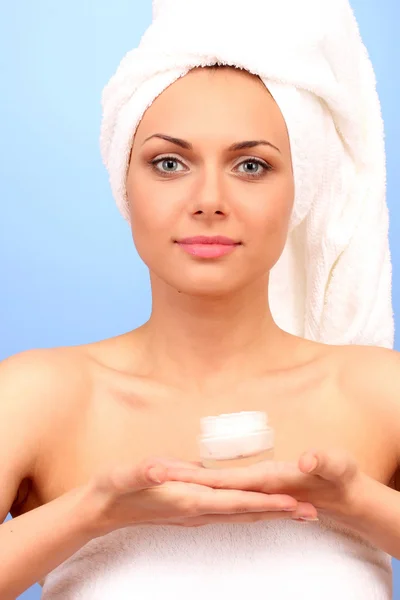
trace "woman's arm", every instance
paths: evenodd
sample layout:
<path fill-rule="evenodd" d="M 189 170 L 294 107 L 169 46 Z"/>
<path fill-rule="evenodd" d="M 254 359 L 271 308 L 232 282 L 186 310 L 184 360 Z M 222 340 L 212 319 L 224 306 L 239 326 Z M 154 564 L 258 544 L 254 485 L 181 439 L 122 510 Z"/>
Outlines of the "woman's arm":
<path fill-rule="evenodd" d="M 89 500 L 87 490 L 83 487 L 69 492 L 47 504 L 6 522 L 0 525 L 0 596 L 2 600 L 14 600 L 28 588 L 44 578 L 45 576 L 96 536 L 94 524 L 95 515 L 88 515 Z"/>
<path fill-rule="evenodd" d="M 52 383 L 54 370 L 48 353 L 27 352 L 13 357 L 1 363 L 0 368 L 0 483 L 0 599 L 13 600 L 42 578 L 92 538 L 90 527 L 91 520 L 85 508 L 85 489 L 77 489 L 42 507 L 3 523 L 15 500 L 21 481 L 32 476 L 34 472 L 44 429 L 47 425 L 48 412 L 46 408 L 49 404 L 46 397 L 53 388 L 52 400 L 53 406 L 58 394 Z"/>
<path fill-rule="evenodd" d="M 42 446 L 44 431 L 49 425 L 50 403 L 54 407 L 59 400 L 58 387 L 62 385 L 63 377 L 54 367 L 53 356 L 49 351 L 32 351 L 9 358 L 0 364 L 0 483 L 0 599 L 13 600 L 42 578 L 91 539 L 94 535 L 90 527 L 92 520 L 88 512 L 84 488 L 75 490 L 41 507 L 3 523 L 15 500 L 22 479 L 32 479 L 39 456 L 38 449 Z"/>
<path fill-rule="evenodd" d="M 351 529 L 360 535 L 375 546 L 381 549 L 400 561 L 400 493 L 366 476 L 363 486 L 360 490 L 360 499 L 356 505 L 356 509 L 353 515 L 349 517 L 346 523 L 346 519 L 342 519 Z"/>

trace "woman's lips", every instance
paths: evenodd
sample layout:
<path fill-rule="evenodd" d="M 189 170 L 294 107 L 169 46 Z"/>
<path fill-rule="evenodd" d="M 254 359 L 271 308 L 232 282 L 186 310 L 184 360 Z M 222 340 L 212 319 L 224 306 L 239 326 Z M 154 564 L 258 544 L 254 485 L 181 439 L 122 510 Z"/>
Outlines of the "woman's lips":
<path fill-rule="evenodd" d="M 194 256 L 205 258 L 217 258 L 228 254 L 234 251 L 240 243 L 232 239 L 222 236 L 195 236 L 197 237 L 185 238 L 176 242 L 184 251 Z"/>

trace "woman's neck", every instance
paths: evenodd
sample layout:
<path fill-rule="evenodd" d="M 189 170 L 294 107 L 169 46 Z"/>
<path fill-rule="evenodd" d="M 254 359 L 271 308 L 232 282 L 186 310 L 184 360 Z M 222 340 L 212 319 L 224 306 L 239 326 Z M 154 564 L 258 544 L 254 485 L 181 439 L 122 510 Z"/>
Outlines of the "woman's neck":
<path fill-rule="evenodd" d="M 209 387 L 229 386 L 240 380 L 265 373 L 270 369 L 282 368 L 287 362 L 287 351 L 291 337 L 276 325 L 271 315 L 268 300 L 268 283 L 264 279 L 230 295 L 218 297 L 190 296 L 159 284 L 153 285 L 153 303 L 151 317 L 141 331 L 142 340 L 149 372 L 166 381 L 199 390 Z"/>

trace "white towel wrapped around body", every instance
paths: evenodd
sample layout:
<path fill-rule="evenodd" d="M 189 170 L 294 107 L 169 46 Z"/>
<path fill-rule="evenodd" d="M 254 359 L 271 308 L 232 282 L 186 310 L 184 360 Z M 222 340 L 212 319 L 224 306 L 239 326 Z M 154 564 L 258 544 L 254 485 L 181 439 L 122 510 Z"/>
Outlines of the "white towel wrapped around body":
<path fill-rule="evenodd" d="M 392 596 L 391 557 L 357 537 L 330 523 L 300 523 L 288 520 L 245 524 L 215 524 L 197 528 L 173 526 L 138 526 L 123 528 L 91 541 L 47 576 L 41 600 L 154 600 L 158 598 L 173 598 L 177 600 L 220 600 L 225 597 L 234 600 L 371 600 L 390 600 Z"/>
<path fill-rule="evenodd" d="M 388 211 L 386 201 L 386 173 L 383 123 L 374 72 L 348 0 L 254 0 L 248 7 L 238 0 L 156 0 L 153 4 L 153 21 L 142 38 L 139 46 L 124 57 L 117 71 L 103 91 L 103 117 L 101 135 L 102 156 L 109 173 L 112 191 L 122 215 L 129 220 L 125 187 L 128 162 L 135 131 L 145 111 L 162 91 L 192 68 L 220 63 L 242 68 L 260 76 L 279 106 L 288 127 L 294 169 L 295 202 L 287 245 L 281 258 L 271 272 L 270 299 L 272 313 L 278 325 L 290 332 L 317 341 L 333 344 L 360 344 L 393 347 L 394 327 L 391 294 L 391 263 L 388 236 Z"/>

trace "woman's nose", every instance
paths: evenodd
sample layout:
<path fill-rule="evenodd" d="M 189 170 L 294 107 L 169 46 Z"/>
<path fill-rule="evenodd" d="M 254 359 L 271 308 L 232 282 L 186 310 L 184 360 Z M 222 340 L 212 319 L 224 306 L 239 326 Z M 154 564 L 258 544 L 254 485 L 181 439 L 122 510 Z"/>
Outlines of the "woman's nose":
<path fill-rule="evenodd" d="M 205 173 L 199 182 L 191 206 L 191 213 L 193 217 L 200 219 L 224 219 L 228 214 L 227 192 L 224 185 L 224 174 L 218 172 L 215 168 Z"/>

